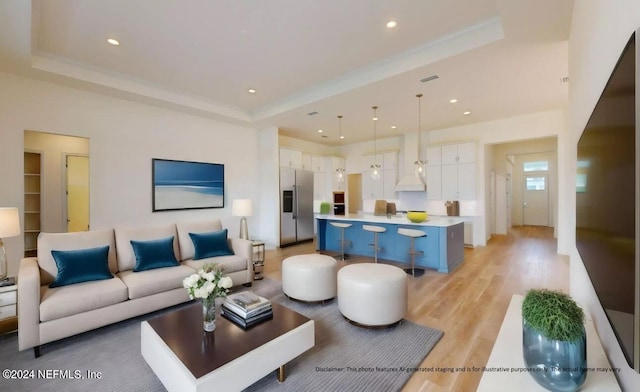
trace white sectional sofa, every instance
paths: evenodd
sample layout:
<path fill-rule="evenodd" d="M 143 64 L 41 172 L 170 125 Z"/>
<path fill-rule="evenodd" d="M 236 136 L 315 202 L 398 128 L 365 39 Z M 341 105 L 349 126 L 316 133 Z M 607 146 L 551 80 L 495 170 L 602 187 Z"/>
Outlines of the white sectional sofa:
<path fill-rule="evenodd" d="M 237 238 L 228 238 L 228 245 L 234 254 L 194 260 L 194 244 L 189 233 L 221 233 L 222 226 L 219 220 L 171 224 L 151 227 L 120 228 L 71 233 L 41 233 L 38 239 L 38 257 L 26 258 L 21 261 L 18 276 L 18 332 L 19 350 L 33 348 L 36 356 L 40 356 L 40 345 L 133 317 L 188 301 L 187 291 L 182 285 L 183 279 L 192 274 L 205 263 L 216 263 L 223 267 L 224 275 L 232 278 L 234 285 L 250 285 L 253 280 L 252 246 L 250 241 Z M 113 278 L 74 283 L 51 288 L 50 284 L 55 281 L 59 271 L 51 251 L 66 251 L 93 249 L 108 246 L 108 268 Z M 168 237 L 173 237 L 173 252 L 179 265 L 134 272 L 137 257 L 131 241 L 148 241 L 162 239 L 166 241 Z"/>

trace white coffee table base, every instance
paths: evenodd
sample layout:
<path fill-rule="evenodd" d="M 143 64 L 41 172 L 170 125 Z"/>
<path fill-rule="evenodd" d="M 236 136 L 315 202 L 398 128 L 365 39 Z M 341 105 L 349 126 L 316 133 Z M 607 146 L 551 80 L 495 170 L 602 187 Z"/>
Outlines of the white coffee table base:
<path fill-rule="evenodd" d="M 196 379 L 150 325 L 145 321 L 141 323 L 141 350 L 143 357 L 168 391 L 199 391 L 226 390 L 231 391 L 244 389 L 290 361 L 314 346 L 315 342 L 314 333 L 314 321 L 310 320 L 302 325 L 268 342 L 244 355 L 205 375 Z"/>

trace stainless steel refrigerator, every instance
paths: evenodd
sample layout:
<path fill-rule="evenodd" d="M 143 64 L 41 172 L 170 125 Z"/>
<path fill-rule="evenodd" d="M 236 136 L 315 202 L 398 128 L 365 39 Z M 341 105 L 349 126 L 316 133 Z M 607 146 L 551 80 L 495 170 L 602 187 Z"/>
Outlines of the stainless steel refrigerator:
<path fill-rule="evenodd" d="M 280 223 L 280 245 L 283 246 L 295 244 L 301 242 L 313 240 L 314 232 L 313 197 L 313 172 L 309 171 L 290 168 L 280 167 L 280 206 L 281 210 Z"/>

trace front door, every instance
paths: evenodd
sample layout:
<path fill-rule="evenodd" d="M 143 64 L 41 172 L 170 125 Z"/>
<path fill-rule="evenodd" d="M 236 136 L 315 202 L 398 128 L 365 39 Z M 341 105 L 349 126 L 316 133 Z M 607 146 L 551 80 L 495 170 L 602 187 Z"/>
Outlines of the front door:
<path fill-rule="evenodd" d="M 537 226 L 549 226 L 549 203 L 548 180 L 548 175 L 533 175 L 531 176 L 525 176 L 524 180 L 523 215 L 523 224 Z"/>

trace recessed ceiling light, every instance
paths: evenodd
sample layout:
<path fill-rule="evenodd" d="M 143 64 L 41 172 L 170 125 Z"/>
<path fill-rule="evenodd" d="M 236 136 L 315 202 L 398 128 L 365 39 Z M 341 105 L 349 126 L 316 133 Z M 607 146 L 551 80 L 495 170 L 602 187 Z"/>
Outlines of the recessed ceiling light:
<path fill-rule="evenodd" d="M 339 135 L 341 136 L 338 138 L 343 139 L 346 138 L 342 135 Z"/>
<path fill-rule="evenodd" d="M 321 133 L 324 131 L 322 129 L 317 129 L 319 130 L 316 132 Z"/>
<path fill-rule="evenodd" d="M 118 40 L 112 38 L 108 38 L 110 39 L 107 39 L 107 42 L 112 45 L 115 46 L 119 46 L 120 44 Z"/>
<path fill-rule="evenodd" d="M 394 129 L 398 128 L 394 125 L 393 125 L 389 128 Z"/>
<path fill-rule="evenodd" d="M 453 98 L 449 100 L 449 103 L 456 103 L 459 101 L 455 98 Z"/>
<path fill-rule="evenodd" d="M 378 121 L 378 117 L 373 117 L 372 120 L 374 121 Z"/>
<path fill-rule="evenodd" d="M 393 28 L 397 26 L 397 22 L 392 20 L 388 22 L 387 21 L 386 27 L 389 28 Z"/>
<path fill-rule="evenodd" d="M 471 111 L 466 111 L 462 114 L 466 115 L 470 115 L 471 113 Z"/>
<path fill-rule="evenodd" d="M 252 88 L 248 89 L 248 92 L 251 94 L 255 94 L 256 92 L 256 90 Z"/>

